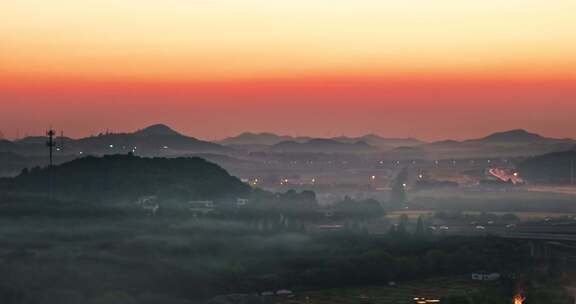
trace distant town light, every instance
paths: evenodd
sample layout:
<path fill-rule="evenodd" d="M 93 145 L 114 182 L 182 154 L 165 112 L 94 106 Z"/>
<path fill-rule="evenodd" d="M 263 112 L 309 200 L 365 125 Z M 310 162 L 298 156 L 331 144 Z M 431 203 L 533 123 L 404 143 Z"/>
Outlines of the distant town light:
<path fill-rule="evenodd" d="M 370 178 L 372 179 L 370 180 L 375 180 L 376 178 L 375 174 L 374 176 L 373 174 Z"/>
<path fill-rule="evenodd" d="M 115 145 L 111 144 L 110 143 L 109 148 L 114 148 L 114 146 Z"/>
<path fill-rule="evenodd" d="M 429 299 L 416 297 L 412 299 L 416 302 L 415 303 L 419 304 L 436 303 L 440 303 L 440 300 L 438 299 Z"/>

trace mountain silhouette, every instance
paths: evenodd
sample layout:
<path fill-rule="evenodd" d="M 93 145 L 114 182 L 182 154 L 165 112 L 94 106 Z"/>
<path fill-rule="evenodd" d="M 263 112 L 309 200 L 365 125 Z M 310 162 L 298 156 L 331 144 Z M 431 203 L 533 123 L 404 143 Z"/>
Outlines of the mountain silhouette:
<path fill-rule="evenodd" d="M 79 139 L 70 144 L 74 148 L 85 153 L 107 154 L 133 152 L 142 155 L 154 156 L 161 155 L 169 155 L 194 152 L 226 152 L 230 149 L 221 145 L 187 136 L 181 134 L 167 126 L 162 124 L 156 124 L 137 131 L 133 133 L 110 133 Z"/>
<path fill-rule="evenodd" d="M 523 129 L 515 129 L 490 134 L 482 138 L 459 141 L 447 140 L 430 143 L 422 146 L 430 157 L 437 158 L 447 158 L 494 157 L 512 157 L 534 155 L 566 150 L 575 143 L 573 139 L 560 139 L 544 137 L 538 134 L 529 132 Z"/>
<path fill-rule="evenodd" d="M 386 138 L 373 134 L 369 134 L 358 137 L 343 136 L 328 138 L 316 138 L 304 136 L 295 137 L 286 135 L 279 135 L 267 132 L 259 133 L 244 132 L 236 136 L 226 138 L 218 143 L 234 146 L 254 146 L 251 148 L 259 148 L 260 151 L 263 146 L 270 146 L 289 141 L 300 143 L 305 143 L 315 139 L 324 140 L 330 140 L 342 143 L 351 144 L 359 142 L 364 142 L 370 145 L 383 149 L 390 149 L 403 146 L 414 146 L 424 144 L 425 142 L 412 138 Z"/>
<path fill-rule="evenodd" d="M 555 152 L 542 155 L 527 159 L 518 165 L 518 170 L 523 178 L 529 181 L 539 183 L 562 184 L 572 184 L 576 179 L 576 151 L 564 151 L 562 152 Z"/>
<path fill-rule="evenodd" d="M 155 124 L 142 129 L 135 132 L 133 134 L 137 136 L 184 136 L 168 126 L 164 124 Z"/>
<path fill-rule="evenodd" d="M 229 137 L 219 142 L 222 144 L 231 145 L 273 145 L 279 143 L 283 141 L 290 141 L 295 139 L 291 136 L 279 135 L 272 133 L 265 132 L 261 133 L 245 132 L 233 137 Z"/>
<path fill-rule="evenodd" d="M 310 152 L 333 153 L 345 153 L 368 152 L 377 151 L 377 148 L 370 145 L 362 141 L 360 141 L 353 143 L 345 143 L 331 139 L 312 139 L 303 143 L 292 141 L 285 141 L 274 145 L 270 147 L 270 151 L 281 152 Z"/>
<path fill-rule="evenodd" d="M 89 156 L 73 160 L 54 167 L 52 171 L 56 193 L 59 198 L 64 198 L 84 200 L 104 200 L 127 199 L 132 200 L 141 196 L 152 195 L 183 200 L 202 199 L 219 199 L 229 197 L 234 198 L 247 195 L 251 191 L 250 187 L 215 164 L 198 157 L 188 158 L 147 158 L 135 156 L 131 154 L 119 154 L 100 157 Z M 24 172 L 13 178 L 0 179 L 0 190 L 23 191 L 30 193 L 46 193 L 49 168 L 37 168 Z"/>
<path fill-rule="evenodd" d="M 225 154 L 255 152 L 304 152 L 337 153 L 375 152 L 379 150 L 392 153 L 391 157 L 400 157 L 405 149 L 395 149 L 402 147 L 420 147 L 423 155 L 435 158 L 448 157 L 477 157 L 485 155 L 506 156 L 515 156 L 540 154 L 571 149 L 576 144 L 575 140 L 550 138 L 519 129 L 493 133 L 481 138 L 458 141 L 449 140 L 427 143 L 411 138 L 387 138 L 372 134 L 356 137 L 343 136 L 331 138 L 295 137 L 270 133 L 256 133 L 246 132 L 223 140 L 217 143 L 202 140 L 182 134 L 164 124 L 155 124 L 131 133 L 106 133 L 78 139 L 64 138 L 64 147 L 60 147 L 61 139 L 56 136 L 56 144 L 59 156 L 75 157 L 89 155 L 102 155 L 133 152 L 138 155 L 147 156 L 178 156 L 205 153 Z M 9 152 L 27 156 L 44 157 L 47 153 L 45 136 L 36 136 L 14 141 L 0 140 L 0 152 Z"/>
<path fill-rule="evenodd" d="M 558 139 L 547 138 L 535 133 L 531 133 L 523 129 L 516 129 L 507 131 L 494 133 L 482 138 L 471 141 L 476 141 L 490 143 L 509 143 L 530 142 L 534 143 L 536 142 L 549 141 L 553 141 Z"/>
<path fill-rule="evenodd" d="M 368 134 L 358 137 L 350 137 L 344 136 L 331 138 L 331 139 L 342 142 L 347 143 L 364 142 L 370 145 L 378 147 L 384 149 L 390 149 L 400 147 L 406 147 L 417 146 L 425 143 L 425 142 L 412 138 L 388 138 L 384 137 L 374 134 Z"/>

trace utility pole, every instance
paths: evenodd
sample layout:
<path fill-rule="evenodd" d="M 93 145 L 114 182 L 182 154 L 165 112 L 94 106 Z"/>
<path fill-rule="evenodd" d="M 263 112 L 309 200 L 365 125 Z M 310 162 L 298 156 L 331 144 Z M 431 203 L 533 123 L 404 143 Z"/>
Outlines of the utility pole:
<path fill-rule="evenodd" d="M 63 130 L 61 130 L 60 139 L 60 151 L 63 151 L 64 149 L 64 134 Z"/>
<path fill-rule="evenodd" d="M 49 150 L 49 165 L 48 169 L 49 181 L 49 187 L 48 192 L 49 200 L 53 200 L 53 150 L 55 145 L 54 138 L 54 137 L 56 133 L 51 127 L 47 132 L 48 140 L 46 144 Z"/>

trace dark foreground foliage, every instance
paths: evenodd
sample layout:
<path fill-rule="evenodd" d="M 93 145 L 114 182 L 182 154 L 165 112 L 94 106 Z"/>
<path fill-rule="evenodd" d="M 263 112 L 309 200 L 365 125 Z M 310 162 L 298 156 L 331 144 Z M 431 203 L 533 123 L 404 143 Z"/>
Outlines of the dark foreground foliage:
<path fill-rule="evenodd" d="M 514 242 L 488 238 L 437 238 L 409 235 L 373 236 L 357 231 L 347 231 L 313 234 L 292 230 L 263 229 L 260 220 L 252 218 L 237 218 L 231 215 L 199 218 L 165 215 L 152 216 L 139 213 L 132 209 L 99 209 L 97 205 L 91 205 L 82 211 L 72 208 L 66 213 L 58 212 L 68 208 L 72 203 L 59 203 L 50 216 L 34 214 L 16 217 L 0 216 L 0 304 L 27 303 L 31 304 L 98 303 L 192 303 L 202 301 L 219 294 L 251 293 L 288 288 L 297 291 L 336 287 L 386 284 L 391 281 L 400 281 L 455 274 L 469 275 L 472 271 L 482 270 L 512 273 L 527 264 L 526 250 Z"/>
<path fill-rule="evenodd" d="M 156 195 L 168 199 L 172 198 L 185 200 L 220 199 L 243 197 L 247 196 L 251 191 L 250 187 L 228 173 L 217 165 L 196 157 L 192 158 L 142 158 L 130 154 L 97 157 L 91 156 L 74 160 L 52 168 L 36 168 L 29 170 L 25 170 L 15 178 L 7 178 L 0 180 L 0 191 L 9 192 L 26 192 L 34 194 L 44 194 L 48 192 L 50 175 L 52 173 L 52 182 L 56 197 L 61 199 L 100 200 L 132 200 L 144 195 Z"/>

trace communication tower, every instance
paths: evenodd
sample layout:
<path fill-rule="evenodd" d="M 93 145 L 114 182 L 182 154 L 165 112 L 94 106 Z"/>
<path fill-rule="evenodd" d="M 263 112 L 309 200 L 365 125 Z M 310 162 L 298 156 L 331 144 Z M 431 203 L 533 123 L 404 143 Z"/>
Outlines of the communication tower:
<path fill-rule="evenodd" d="M 56 133 L 51 127 L 47 132 L 46 134 L 48 137 L 46 144 L 48 148 L 49 152 L 49 166 L 48 168 L 49 184 L 48 194 L 50 201 L 53 197 L 54 192 L 53 185 L 53 156 L 55 143 L 54 141 L 54 137 Z"/>

